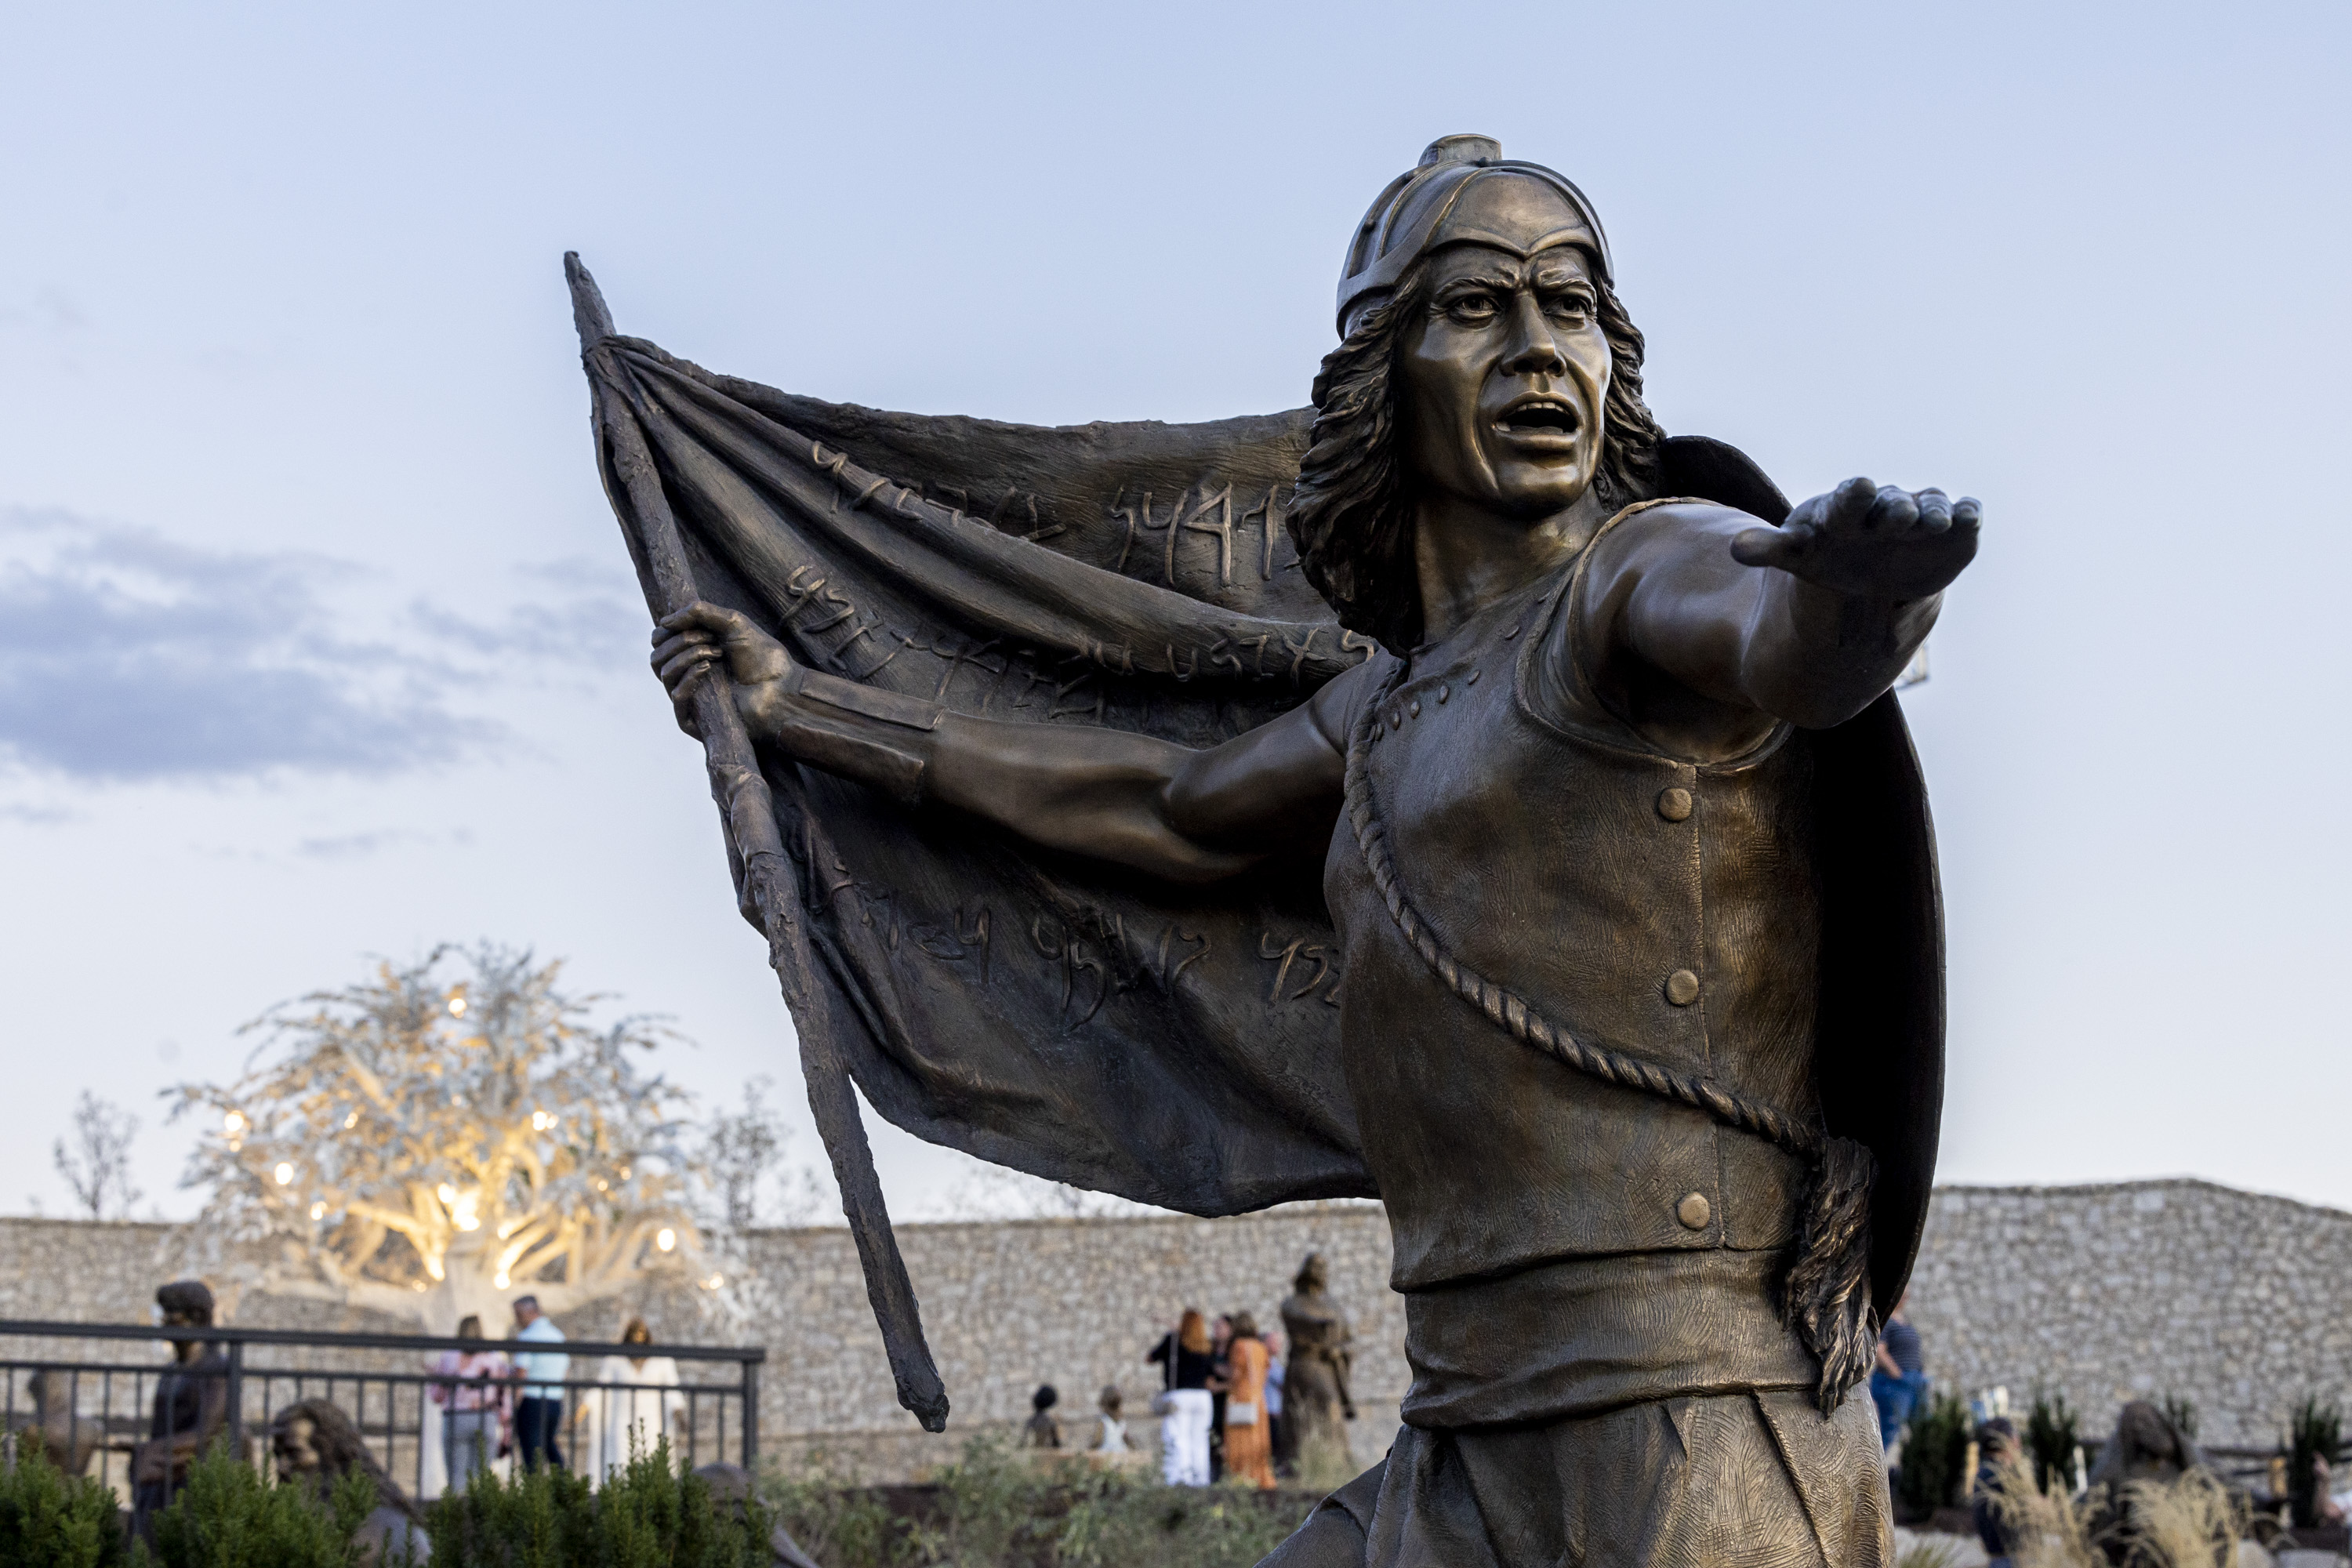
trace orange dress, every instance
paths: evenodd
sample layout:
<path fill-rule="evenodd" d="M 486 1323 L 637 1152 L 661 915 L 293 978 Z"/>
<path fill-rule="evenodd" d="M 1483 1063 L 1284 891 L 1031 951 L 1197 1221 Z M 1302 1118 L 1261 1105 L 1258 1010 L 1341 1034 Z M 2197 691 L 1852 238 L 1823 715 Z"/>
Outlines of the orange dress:
<path fill-rule="evenodd" d="M 1270 1425 L 1265 1408 L 1266 1380 L 1270 1358 L 1265 1345 L 1255 1337 L 1235 1340 L 1228 1351 L 1227 1424 L 1224 1432 L 1224 1470 L 1229 1477 L 1271 1489 L 1276 1484 L 1272 1466 Z M 1255 1415 L 1248 1425 L 1234 1423 L 1236 1406 L 1246 1406 Z"/>

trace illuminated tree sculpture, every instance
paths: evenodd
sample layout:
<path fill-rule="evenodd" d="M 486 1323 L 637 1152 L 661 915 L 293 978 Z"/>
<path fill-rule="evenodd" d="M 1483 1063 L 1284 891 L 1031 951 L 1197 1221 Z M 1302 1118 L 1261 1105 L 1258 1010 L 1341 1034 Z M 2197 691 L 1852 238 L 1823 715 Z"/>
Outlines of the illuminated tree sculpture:
<path fill-rule="evenodd" d="M 247 1026 L 268 1037 L 246 1075 L 232 1086 L 183 1085 L 176 1112 L 208 1123 L 183 1184 L 212 1192 L 193 1235 L 202 1264 L 271 1292 L 371 1307 L 446 1334 L 469 1312 L 498 1331 L 506 1303 L 528 1290 L 556 1313 L 650 1285 L 662 1277 L 719 1291 L 727 1275 L 694 1220 L 687 1184 L 701 1174 L 682 1142 L 685 1094 L 635 1070 L 631 1053 L 654 1047 L 666 1033 L 635 1018 L 595 1030 L 585 1022 L 592 997 L 572 997 L 556 988 L 561 965 L 487 945 L 467 952 L 441 948 L 413 967 L 381 964 L 372 983 L 310 995 Z"/>

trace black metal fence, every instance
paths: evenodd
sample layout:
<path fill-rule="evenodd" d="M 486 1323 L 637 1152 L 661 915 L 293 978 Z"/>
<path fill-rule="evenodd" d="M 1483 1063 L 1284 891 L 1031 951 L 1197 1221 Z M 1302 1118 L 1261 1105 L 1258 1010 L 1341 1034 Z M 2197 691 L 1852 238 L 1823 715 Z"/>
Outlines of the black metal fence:
<path fill-rule="evenodd" d="M 495 1414 L 483 1440 L 495 1449 L 522 1397 L 561 1394 L 557 1443 L 566 1467 L 593 1476 L 626 1463 L 631 1441 L 646 1447 L 666 1434 L 677 1461 L 688 1468 L 723 1460 L 755 1468 L 759 1451 L 758 1376 L 766 1351 L 754 1347 L 463 1340 L 419 1336 L 228 1328 L 0 1321 L 0 1407 L 11 1453 L 36 1440 L 75 1472 L 96 1474 L 130 1501 L 132 1454 L 157 1431 L 155 1404 L 164 1378 L 188 1379 L 217 1413 L 233 1451 L 260 1458 L 261 1439 L 279 1412 L 308 1398 L 331 1399 L 351 1417 L 376 1458 L 414 1494 L 422 1490 L 445 1416 L 458 1405 L 488 1405 Z M 568 1356 L 563 1376 L 452 1375 L 433 1364 L 446 1352 Z M 144 1361 L 113 1351 L 121 1342 L 157 1343 L 163 1353 Z M 184 1363 L 174 1361 L 173 1343 L 204 1347 Z M 660 1375 L 664 1358 L 676 1367 L 676 1384 Z"/>

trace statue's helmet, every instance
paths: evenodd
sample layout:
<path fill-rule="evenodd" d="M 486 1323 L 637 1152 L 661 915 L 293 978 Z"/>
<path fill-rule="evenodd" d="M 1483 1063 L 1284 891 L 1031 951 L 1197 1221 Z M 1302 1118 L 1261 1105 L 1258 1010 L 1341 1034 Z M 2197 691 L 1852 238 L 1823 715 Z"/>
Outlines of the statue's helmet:
<path fill-rule="evenodd" d="M 1613 284 L 1605 235 L 1591 204 L 1577 186 L 1557 172 L 1539 164 L 1503 159 L 1499 142 L 1481 135 L 1453 135 L 1438 139 L 1423 152 L 1416 167 L 1391 182 L 1370 208 L 1350 245 L 1338 293 L 1338 328 L 1344 338 L 1353 314 L 1387 296 L 1414 262 L 1438 246 L 1460 243 L 1486 243 L 1523 257 L 1562 244 L 1584 249 L 1602 283 Z M 1505 232 L 1506 226 L 1488 223 L 1484 186 L 1501 176 L 1519 176 L 1547 184 L 1563 199 L 1565 211 L 1533 232 Z"/>

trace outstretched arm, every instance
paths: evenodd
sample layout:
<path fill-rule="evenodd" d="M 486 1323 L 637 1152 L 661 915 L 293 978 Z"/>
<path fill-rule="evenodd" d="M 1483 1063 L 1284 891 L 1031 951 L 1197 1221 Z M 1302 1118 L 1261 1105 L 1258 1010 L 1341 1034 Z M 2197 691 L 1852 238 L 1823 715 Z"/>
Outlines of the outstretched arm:
<path fill-rule="evenodd" d="M 780 644 L 738 612 L 700 602 L 663 620 L 652 660 L 690 733 L 694 685 L 722 664 L 752 740 L 815 767 L 882 789 L 908 805 L 934 803 L 966 811 L 1042 847 L 1085 855 L 1177 881 L 1203 882 L 1238 874 L 1296 843 L 1301 831 L 1328 834 L 1337 813 L 1342 777 L 1340 680 L 1331 682 L 1298 710 L 1222 745 L 1202 752 L 1123 731 L 992 721 L 805 669 Z"/>
<path fill-rule="evenodd" d="M 1952 502 L 1938 489 L 1908 492 L 1858 478 L 1798 506 L 1779 529 L 1728 508 L 1705 503 L 1667 504 L 1630 518 L 1597 542 L 1579 609 L 1596 697 L 1637 727 L 1685 740 L 1708 733 L 1737 737 L 1741 726 L 1785 720 L 1808 728 L 1826 728 L 1851 718 L 1890 687 L 1935 622 L 1944 589 L 1974 557 L 1980 510 L 1972 498 Z"/>

